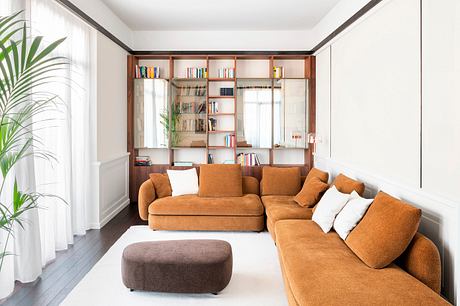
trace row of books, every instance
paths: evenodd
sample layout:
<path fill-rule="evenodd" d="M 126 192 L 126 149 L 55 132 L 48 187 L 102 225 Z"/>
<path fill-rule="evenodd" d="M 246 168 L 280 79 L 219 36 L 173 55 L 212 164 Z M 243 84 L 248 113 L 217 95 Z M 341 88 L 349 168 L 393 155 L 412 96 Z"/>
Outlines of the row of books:
<path fill-rule="evenodd" d="M 234 148 L 236 143 L 235 136 L 236 135 L 226 135 L 224 139 L 225 143 L 226 148 L 227 147 Z"/>
<path fill-rule="evenodd" d="M 205 132 L 205 119 L 181 119 L 178 127 L 176 124 L 176 128 L 181 132 Z"/>
<path fill-rule="evenodd" d="M 239 153 L 237 156 L 237 163 L 241 164 L 241 166 L 255 166 L 260 165 L 260 161 L 256 153 Z"/>
<path fill-rule="evenodd" d="M 149 156 L 136 156 L 135 159 L 135 165 L 138 166 L 148 166 L 152 165 L 152 164 L 151 160 Z"/>
<path fill-rule="evenodd" d="M 135 78 L 160 78 L 160 67 L 156 67 L 140 66 L 136 65 L 135 70 Z"/>
<path fill-rule="evenodd" d="M 213 101 L 209 103 L 209 113 L 212 114 L 218 113 L 218 103 L 215 101 Z"/>
<path fill-rule="evenodd" d="M 198 114 L 205 113 L 205 105 L 206 105 L 205 101 L 201 102 L 197 102 L 199 103 L 193 102 L 180 102 L 179 105 L 179 113 L 182 114 Z"/>
<path fill-rule="evenodd" d="M 273 67 L 273 78 L 284 78 L 284 68 L 281 66 L 277 66 Z"/>
<path fill-rule="evenodd" d="M 177 88 L 177 95 L 180 96 L 205 96 L 206 94 L 206 86 L 182 86 Z"/>
<path fill-rule="evenodd" d="M 201 68 L 190 67 L 186 68 L 186 78 L 207 78 L 207 68 Z"/>
<path fill-rule="evenodd" d="M 220 88 L 220 95 L 223 96 L 233 96 L 234 91 L 232 90 L 235 88 Z"/>
<path fill-rule="evenodd" d="M 235 78 L 235 69 L 233 68 L 222 68 L 218 69 L 218 78 Z"/>

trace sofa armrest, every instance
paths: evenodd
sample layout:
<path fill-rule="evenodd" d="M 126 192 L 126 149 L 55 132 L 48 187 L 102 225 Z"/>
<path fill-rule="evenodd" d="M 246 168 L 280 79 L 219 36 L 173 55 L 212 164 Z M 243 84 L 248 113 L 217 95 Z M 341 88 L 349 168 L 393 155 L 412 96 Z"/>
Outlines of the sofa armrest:
<path fill-rule="evenodd" d="M 151 203 L 155 200 L 156 196 L 154 185 L 150 179 L 148 179 L 141 185 L 139 189 L 138 202 L 138 206 L 140 218 L 143 220 L 148 220 L 148 208 Z"/>
<path fill-rule="evenodd" d="M 441 263 L 439 251 L 434 243 L 426 237 L 417 232 L 408 247 L 402 255 L 398 258 L 396 262 L 400 267 L 439 294 L 441 290 Z"/>
<path fill-rule="evenodd" d="M 250 176 L 244 176 L 242 177 L 243 189 L 243 194 L 254 194 L 259 195 L 259 182 L 257 179 L 257 178 Z"/>

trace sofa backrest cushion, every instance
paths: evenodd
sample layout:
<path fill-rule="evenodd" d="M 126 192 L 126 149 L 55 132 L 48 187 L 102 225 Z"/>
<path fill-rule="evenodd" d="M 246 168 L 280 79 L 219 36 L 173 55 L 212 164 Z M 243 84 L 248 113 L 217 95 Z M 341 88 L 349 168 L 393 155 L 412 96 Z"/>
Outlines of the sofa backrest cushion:
<path fill-rule="evenodd" d="M 312 168 L 308 173 L 306 178 L 305 181 L 306 182 L 311 179 L 315 177 L 317 178 L 321 181 L 325 183 L 328 183 L 329 175 L 328 173 L 323 171 L 316 168 Z"/>
<path fill-rule="evenodd" d="M 259 182 L 257 178 L 250 176 L 244 176 L 242 177 L 243 187 L 243 194 L 252 194 L 259 195 L 260 193 L 259 186 Z"/>
<path fill-rule="evenodd" d="M 317 177 L 313 177 L 306 180 L 300 192 L 294 197 L 294 201 L 298 204 L 303 207 L 312 207 L 317 204 L 323 194 L 329 187 L 329 185 L 321 180 Z"/>
<path fill-rule="evenodd" d="M 301 187 L 301 172 L 299 167 L 280 168 L 276 167 L 264 166 L 262 172 L 262 178 L 260 187 L 262 196 L 273 195 L 283 195 L 294 196 L 300 191 Z"/>
<path fill-rule="evenodd" d="M 209 165 L 200 165 L 199 190 L 199 197 L 241 197 L 243 194 L 241 164 L 209 164 Z"/>
<path fill-rule="evenodd" d="M 439 252 L 435 244 L 426 237 L 419 233 L 416 234 L 407 248 L 401 256 L 396 260 L 396 264 L 398 265 L 411 275 L 419 280 L 429 287 L 439 295 L 441 290 L 441 261 Z"/>
<path fill-rule="evenodd" d="M 340 192 L 345 193 L 351 194 L 353 190 L 357 192 L 360 196 L 363 196 L 365 188 L 365 187 L 364 183 L 358 181 L 348 177 L 342 174 L 339 174 L 332 183 Z"/>
<path fill-rule="evenodd" d="M 402 254 L 409 244 L 416 233 L 419 226 L 421 215 L 421 210 L 403 202 L 383 192 L 379 192 L 375 198 L 374 201 L 361 221 L 351 232 L 348 236 L 345 241 L 348 246 L 364 263 L 373 268 L 383 268 L 389 265 Z"/>
<path fill-rule="evenodd" d="M 168 176 L 166 173 L 151 173 L 149 176 L 155 188 L 156 196 L 157 198 L 161 198 L 165 197 L 173 195 L 172 194 L 172 190 Z"/>

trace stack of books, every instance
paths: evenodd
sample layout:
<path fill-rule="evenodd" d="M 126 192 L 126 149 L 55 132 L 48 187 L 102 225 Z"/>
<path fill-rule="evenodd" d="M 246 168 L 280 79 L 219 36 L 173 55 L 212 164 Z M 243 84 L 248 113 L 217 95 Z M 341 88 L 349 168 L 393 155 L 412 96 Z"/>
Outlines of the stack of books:
<path fill-rule="evenodd" d="M 135 78 L 151 78 L 149 79 L 156 78 L 160 78 L 160 67 L 156 67 L 140 66 L 136 65 L 135 70 Z"/>
<path fill-rule="evenodd" d="M 235 77 L 234 70 L 235 72 L 234 68 L 222 68 L 218 69 L 218 78 L 233 78 Z"/>
<path fill-rule="evenodd" d="M 148 166 L 152 165 L 152 163 L 149 156 L 139 156 L 135 157 L 135 165 L 138 166 Z"/>
<path fill-rule="evenodd" d="M 212 114 L 218 113 L 218 103 L 214 101 L 213 101 L 209 103 L 209 113 Z"/>
<path fill-rule="evenodd" d="M 260 162 L 258 157 L 256 153 L 241 153 L 237 155 L 237 162 L 243 166 L 255 166 L 260 165 Z"/>
<path fill-rule="evenodd" d="M 220 95 L 223 96 L 233 96 L 233 88 L 220 88 Z"/>
<path fill-rule="evenodd" d="M 284 78 L 284 68 L 282 66 L 276 67 L 277 66 L 273 67 L 273 78 Z"/>
<path fill-rule="evenodd" d="M 207 78 L 207 68 L 199 68 L 190 67 L 186 68 L 186 78 Z"/>
<path fill-rule="evenodd" d="M 225 146 L 228 147 L 232 148 L 235 147 L 235 135 L 226 135 L 224 140 L 225 142 Z"/>

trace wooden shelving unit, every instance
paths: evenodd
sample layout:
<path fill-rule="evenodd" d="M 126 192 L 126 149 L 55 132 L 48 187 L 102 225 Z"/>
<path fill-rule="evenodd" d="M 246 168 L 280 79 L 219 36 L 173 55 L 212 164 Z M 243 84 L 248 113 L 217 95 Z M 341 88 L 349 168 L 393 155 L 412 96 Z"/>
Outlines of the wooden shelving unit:
<path fill-rule="evenodd" d="M 268 152 L 267 157 L 260 166 L 243 166 L 243 174 L 250 175 L 260 178 L 263 165 L 293 166 L 294 164 L 275 164 L 274 155 L 283 150 L 276 148 L 237 147 L 238 135 L 237 84 L 238 80 L 252 79 L 269 80 L 272 85 L 272 100 L 274 84 L 277 80 L 302 78 L 308 79 L 308 132 L 315 132 L 315 112 L 316 108 L 315 97 L 315 56 L 300 54 L 279 55 L 259 54 L 243 55 L 225 54 L 214 55 L 204 54 L 172 54 L 128 55 L 128 126 L 127 141 L 130 154 L 129 168 L 130 186 L 130 197 L 132 201 L 137 201 L 137 192 L 140 185 L 152 172 L 163 172 L 172 166 L 177 157 L 177 153 L 182 150 L 193 150 L 195 156 L 203 156 L 202 162 L 194 161 L 194 166 L 207 162 L 209 153 L 219 155 L 221 151 L 226 156 L 231 156 L 231 160 L 236 161 L 238 150 L 243 151 L 262 150 Z M 134 110 L 134 69 L 136 65 L 144 65 L 159 66 L 161 70 L 161 77 L 168 80 L 170 84 L 174 82 L 202 82 L 206 88 L 206 93 L 204 97 L 206 105 L 206 111 L 198 116 L 205 118 L 206 128 L 203 133 L 205 141 L 205 146 L 172 146 L 170 136 L 168 149 L 158 149 L 167 151 L 167 158 L 160 161 L 153 160 L 153 166 L 134 166 L 135 156 L 139 156 L 139 149 L 134 148 L 133 120 Z M 185 67 L 207 68 L 208 78 L 186 78 L 184 73 Z M 305 175 L 313 163 L 312 152 L 313 147 L 309 145 L 304 151 L 304 163 L 294 165 L 303 166 L 302 171 Z M 225 128 L 220 127 L 213 131 L 209 130 L 208 121 L 212 117 L 222 122 L 225 117 L 225 122 L 233 121 L 233 127 Z M 213 139 L 219 139 L 225 135 L 235 135 L 235 146 L 229 147 L 220 143 L 213 143 Z M 222 78 L 217 75 L 216 67 L 234 68 L 234 78 Z M 233 96 L 223 96 L 218 92 L 211 92 L 210 88 L 219 88 L 219 86 L 226 87 L 233 87 Z M 273 78 L 273 66 L 286 66 L 286 72 L 283 78 Z M 222 105 L 226 105 L 224 110 L 214 113 L 209 110 L 209 103 L 215 100 Z M 302 66 L 303 75 L 293 75 L 289 68 L 293 65 Z M 259 71 L 253 74 L 251 69 L 245 68 L 246 63 L 256 62 L 255 65 Z M 260 72 L 260 67 L 265 67 L 263 73 Z M 272 139 L 274 134 L 272 123 Z M 272 114 L 274 114 L 272 101 Z M 172 94 L 170 99 L 172 104 Z"/>

